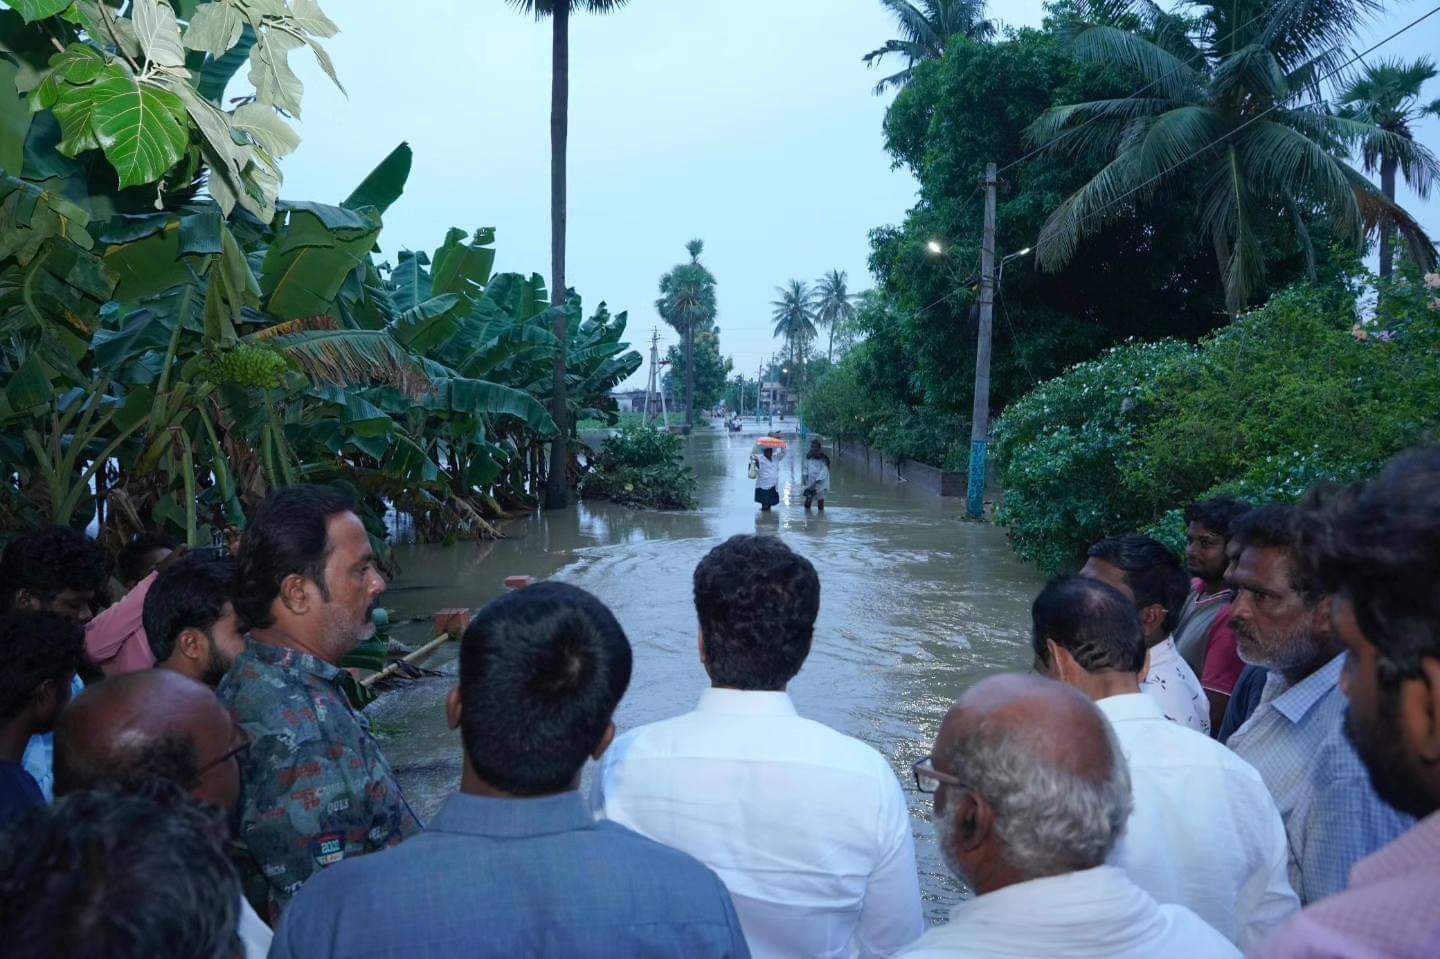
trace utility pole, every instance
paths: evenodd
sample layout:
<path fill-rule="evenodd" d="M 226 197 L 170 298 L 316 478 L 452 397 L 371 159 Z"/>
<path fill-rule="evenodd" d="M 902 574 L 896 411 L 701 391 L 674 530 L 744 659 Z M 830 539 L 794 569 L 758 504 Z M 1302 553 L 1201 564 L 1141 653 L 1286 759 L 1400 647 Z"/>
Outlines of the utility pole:
<path fill-rule="evenodd" d="M 996 163 L 987 164 L 985 179 L 984 230 L 981 252 L 981 280 L 979 304 L 979 321 L 972 419 L 971 452 L 968 477 L 967 513 L 973 518 L 982 518 L 987 470 L 991 350 L 993 309 L 995 295 L 997 171 Z"/>
<path fill-rule="evenodd" d="M 650 354 L 650 370 L 647 384 L 643 422 L 646 427 L 652 423 L 652 401 L 655 397 L 657 381 L 658 361 L 658 329 L 652 328 L 652 338 Z"/>

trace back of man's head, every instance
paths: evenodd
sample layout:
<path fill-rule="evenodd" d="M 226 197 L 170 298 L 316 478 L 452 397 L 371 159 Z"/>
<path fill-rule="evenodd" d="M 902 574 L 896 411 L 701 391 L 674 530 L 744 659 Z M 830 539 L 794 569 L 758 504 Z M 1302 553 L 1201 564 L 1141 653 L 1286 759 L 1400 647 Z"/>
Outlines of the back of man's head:
<path fill-rule="evenodd" d="M 612 716 L 629 683 L 632 665 L 631 647 L 625 633 L 607 607 L 588 592 L 566 584 L 544 582 L 495 599 L 480 610 L 463 636 L 460 656 L 459 721 L 465 753 L 474 772 L 492 788 L 516 796 L 539 796 L 571 789 L 583 765 L 609 731 Z"/>
<path fill-rule="evenodd" d="M 178 548 L 179 542 L 174 537 L 155 531 L 144 531 L 133 536 L 120 551 L 116 560 L 117 571 L 122 581 L 129 586 L 137 583 L 151 572 L 164 557 Z"/>
<path fill-rule="evenodd" d="M 1251 510 L 1251 505 L 1232 497 L 1217 497 L 1211 499 L 1190 503 L 1184 511 L 1184 520 L 1187 524 L 1196 523 L 1223 538 L 1229 538 L 1234 521 Z"/>
<path fill-rule="evenodd" d="M 1157 605 L 1164 609 L 1165 617 L 1161 625 L 1162 632 L 1166 635 L 1173 631 L 1189 592 L 1189 581 L 1177 556 L 1159 541 L 1139 534 L 1128 534 L 1100 540 L 1087 551 L 1087 557 L 1105 562 L 1121 571 L 1139 609 Z"/>
<path fill-rule="evenodd" d="M 36 718 L 40 725 L 35 731 L 43 732 L 54 722 L 69 695 L 69 684 L 83 657 L 83 630 L 74 620 L 53 613 L 35 612 L 13 612 L 0 615 L 0 697 L 0 723 L 6 723 L 17 717 L 40 698 L 47 698 L 50 703 L 46 716 Z"/>
<path fill-rule="evenodd" d="M 180 559 L 161 573 L 150 587 L 143 606 L 143 624 L 147 641 L 157 662 L 165 662 L 171 655 L 180 632 L 188 628 L 208 632 L 222 616 L 226 604 L 232 601 L 235 589 L 236 563 L 230 556 L 191 554 Z"/>
<path fill-rule="evenodd" d="M 812 564 L 775 537 L 737 534 L 713 549 L 698 565 L 694 574 L 694 599 L 703 638 L 706 669 L 714 686 L 747 690 L 782 690 L 800 670 L 811 648 L 820 598 L 820 582 Z"/>
<path fill-rule="evenodd" d="M 963 696 L 946 722 L 936 749 L 945 748 L 951 773 L 988 803 L 994 815 L 993 831 L 1002 849 L 1002 858 L 1024 881 L 1102 866 L 1122 832 L 1131 810 L 1131 785 L 1126 759 L 1107 721 L 1091 701 L 1069 686 L 1033 676 L 1009 675 L 984 679 Z"/>
<path fill-rule="evenodd" d="M 211 689 L 168 669 L 150 669 L 108 678 L 84 690 L 61 717 L 54 740 L 55 792 L 60 795 L 103 787 L 132 788 L 136 783 L 154 779 L 169 781 L 188 791 L 199 787 L 202 740 L 212 754 L 224 750 L 232 722 Z M 211 796 L 202 796 L 224 806 L 231 796 Z"/>
<path fill-rule="evenodd" d="M 1314 574 L 1313 566 L 1304 555 L 1296 508 L 1289 504 L 1269 504 L 1249 511 L 1237 519 L 1232 526 L 1232 542 L 1238 541 L 1241 549 L 1273 549 L 1285 554 L 1290 572 L 1291 587 L 1310 604 L 1316 603 L 1326 594 Z"/>
<path fill-rule="evenodd" d="M 285 487 L 272 492 L 256 511 L 243 536 L 237 560 L 237 574 L 234 606 L 241 620 L 253 628 L 262 629 L 275 622 L 272 606 L 287 576 L 298 574 L 316 583 L 322 595 L 329 599 L 325 570 L 328 553 L 328 523 L 331 517 L 357 509 L 353 499 L 335 487 L 308 484 Z"/>
<path fill-rule="evenodd" d="M 221 843 L 223 831 L 215 815 L 194 805 L 175 787 L 156 783 L 139 793 L 81 792 L 32 811 L 0 839 L 0 938 L 10 959 L 49 959 L 61 956 L 77 959 L 228 959 L 243 954 L 237 935 L 241 890 L 238 876 Z"/>
<path fill-rule="evenodd" d="M 1116 589 L 1100 581 L 1081 577 L 1066 577 L 1050 582 L 1032 604 L 1032 648 L 1038 664 L 1051 666 L 1050 642 L 1064 649 L 1086 673 L 1116 672 L 1138 674 L 1146 658 L 1146 643 L 1139 615 L 1133 604 Z"/>
<path fill-rule="evenodd" d="M 0 559 L 0 613 L 24 606 L 35 609 L 50 609 L 63 592 L 71 592 L 88 598 L 103 591 L 106 577 L 104 553 L 95 542 L 78 531 L 62 526 L 47 526 L 23 534 L 10 541 Z M 88 611 L 80 619 L 88 619 Z"/>

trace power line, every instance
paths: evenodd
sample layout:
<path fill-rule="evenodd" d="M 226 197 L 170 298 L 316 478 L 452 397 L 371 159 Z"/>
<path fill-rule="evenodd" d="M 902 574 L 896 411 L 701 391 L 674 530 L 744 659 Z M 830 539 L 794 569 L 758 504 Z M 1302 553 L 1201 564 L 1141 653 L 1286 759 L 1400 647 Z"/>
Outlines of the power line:
<path fill-rule="evenodd" d="M 1276 103 L 1223 135 L 1202 146 L 1187 156 L 1098 208 L 1083 215 L 1079 221 L 1082 223 L 1125 200 L 1173 172 L 1180 167 L 1279 109 L 1282 104 Z M 1411 22 L 1345 62 L 1328 73 L 1316 79 L 1316 84 L 1332 78 L 1359 60 L 1413 28 L 1440 11 L 1440 6 L 1436 6 Z M 1317 105 L 1324 101 L 1316 101 L 1299 108 L 1304 109 Z"/>

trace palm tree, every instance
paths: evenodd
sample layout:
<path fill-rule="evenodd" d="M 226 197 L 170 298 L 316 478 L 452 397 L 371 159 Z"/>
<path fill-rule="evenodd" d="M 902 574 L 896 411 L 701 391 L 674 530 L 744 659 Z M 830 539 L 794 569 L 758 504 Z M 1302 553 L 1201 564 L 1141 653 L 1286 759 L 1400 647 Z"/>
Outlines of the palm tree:
<path fill-rule="evenodd" d="M 571 14 L 578 11 L 599 14 L 610 13 L 625 5 L 629 0 L 507 0 L 516 8 L 539 19 L 551 16 L 553 32 L 552 54 L 551 157 L 552 306 L 563 307 L 567 297 L 565 277 L 566 228 L 566 172 L 569 84 L 569 22 Z M 551 412 L 558 429 L 557 440 L 552 444 L 550 465 L 545 488 L 545 508 L 550 509 L 564 508 L 568 493 L 568 441 L 570 425 L 567 418 L 566 371 L 568 316 L 564 309 L 557 309 L 553 321 L 553 332 L 559 342 L 552 365 L 553 390 Z"/>
<path fill-rule="evenodd" d="M 922 61 L 942 58 L 950 39 L 958 34 L 973 40 L 983 41 L 992 37 L 996 31 L 995 24 L 984 18 L 985 0 L 919 0 L 918 4 L 903 0 L 880 0 L 898 22 L 901 38 L 891 40 L 862 58 L 872 68 L 891 53 L 906 58 L 906 67 L 900 71 L 881 80 L 873 90 L 878 95 L 893 87 L 902 87 L 912 78 L 915 67 Z"/>
<path fill-rule="evenodd" d="M 685 372 L 686 428 L 694 429 L 694 338 L 697 329 L 710 329 L 717 313 L 715 276 L 698 261 L 703 249 L 703 240 L 693 239 L 686 244 L 691 261 L 677 266 L 662 276 L 660 283 L 660 297 L 657 301 L 656 308 L 661 317 L 681 334 L 684 344 Z"/>
<path fill-rule="evenodd" d="M 827 361 L 833 364 L 833 348 L 836 325 L 851 322 L 857 313 L 853 301 L 855 297 L 847 292 L 847 277 L 844 271 L 832 270 L 817 281 L 815 293 L 815 309 L 817 321 L 829 328 L 829 341 L 827 347 Z"/>
<path fill-rule="evenodd" d="M 1263 241 L 1273 235 L 1291 234 L 1314 268 L 1309 221 L 1322 223 L 1360 242 L 1383 221 L 1394 223 L 1421 264 L 1432 263 L 1435 248 L 1418 223 L 1344 161 L 1345 144 L 1368 138 L 1396 156 L 1420 164 L 1423 148 L 1364 119 L 1334 115 L 1320 103 L 1322 83 L 1347 60 L 1345 44 L 1360 19 L 1380 9 L 1380 0 L 1235 0 L 1192 4 L 1193 19 L 1162 13 L 1150 0 L 1093 0 L 1076 5 L 1094 21 L 1071 24 L 1072 51 L 1081 60 L 1127 67 L 1146 83 L 1143 94 L 1051 108 L 1032 125 L 1028 135 L 1038 145 L 1062 140 L 1078 156 L 1096 152 L 1109 162 L 1087 183 L 1059 205 L 1041 231 L 1037 252 L 1041 265 L 1053 271 L 1066 265 L 1080 243 L 1112 220 L 1128 214 L 1172 185 L 1196 185 L 1200 193 L 1195 222 L 1214 244 L 1229 308 L 1239 312 L 1261 290 L 1265 275 Z"/>
<path fill-rule="evenodd" d="M 1440 98 L 1423 107 L 1419 102 L 1422 85 L 1440 74 L 1433 59 L 1424 57 L 1407 64 L 1398 59 L 1367 65 L 1362 75 L 1351 82 L 1340 96 L 1342 116 L 1371 124 L 1388 135 L 1414 143 L 1411 124 L 1429 115 L 1440 116 Z M 1380 172 L 1382 194 L 1389 200 L 1395 200 L 1397 170 L 1421 199 L 1428 198 L 1431 187 L 1440 175 L 1440 166 L 1431 152 L 1417 144 L 1412 154 L 1398 154 L 1391 150 L 1389 137 L 1363 136 L 1359 144 L 1366 173 Z M 1381 224 L 1379 271 L 1381 278 L 1389 278 L 1393 268 L 1394 225 L 1387 221 Z"/>
<path fill-rule="evenodd" d="M 775 288 L 780 298 L 772 302 L 773 311 L 772 316 L 775 323 L 774 334 L 785 339 L 790 356 L 792 368 L 798 368 L 805 347 L 817 334 L 815 323 L 815 295 L 805 282 L 793 279 L 785 286 Z"/>

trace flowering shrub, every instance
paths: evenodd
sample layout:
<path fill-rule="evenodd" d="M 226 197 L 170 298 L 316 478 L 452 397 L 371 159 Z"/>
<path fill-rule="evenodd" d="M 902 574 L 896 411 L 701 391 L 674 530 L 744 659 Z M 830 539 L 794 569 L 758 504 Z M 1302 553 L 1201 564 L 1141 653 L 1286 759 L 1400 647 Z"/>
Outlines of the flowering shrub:
<path fill-rule="evenodd" d="M 1089 543 L 1105 535 L 1143 529 L 1178 547 L 1184 537 L 1179 511 L 1192 500 L 1228 493 L 1256 503 L 1295 500 L 1318 481 L 1346 481 L 1370 474 L 1399 449 L 1440 438 L 1440 314 L 1428 309 L 1428 279 L 1383 287 L 1372 325 L 1389 335 L 1356 339 L 1354 296 L 1342 288 L 1293 287 L 1193 347 L 1171 342 L 1124 345 L 1045 384 L 1008 408 L 997 429 L 997 453 L 1006 496 L 1001 514 L 1018 552 L 1050 572 L 1073 564 Z"/>

